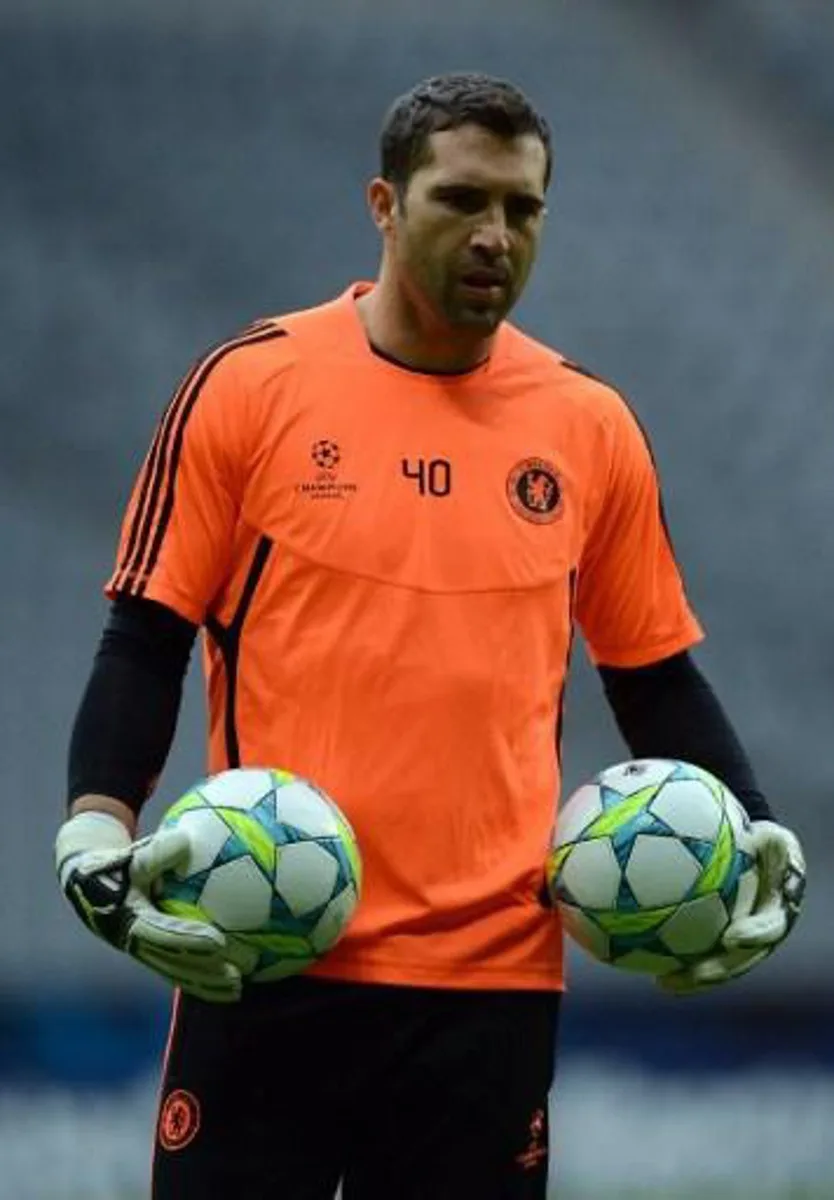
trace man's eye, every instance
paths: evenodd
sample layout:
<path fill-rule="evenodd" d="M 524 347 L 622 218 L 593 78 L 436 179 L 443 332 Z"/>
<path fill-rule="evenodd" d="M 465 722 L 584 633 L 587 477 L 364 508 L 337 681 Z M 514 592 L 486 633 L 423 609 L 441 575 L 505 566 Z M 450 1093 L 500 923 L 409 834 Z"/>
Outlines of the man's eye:
<path fill-rule="evenodd" d="M 478 192 L 462 189 L 445 192 L 442 197 L 445 203 L 459 212 L 470 214 L 478 212 L 483 206 L 483 199 Z"/>
<path fill-rule="evenodd" d="M 506 208 L 507 218 L 510 222 L 524 223 L 536 216 L 539 212 L 541 207 L 538 201 L 531 199 L 519 198 L 517 199 L 508 201 Z"/>

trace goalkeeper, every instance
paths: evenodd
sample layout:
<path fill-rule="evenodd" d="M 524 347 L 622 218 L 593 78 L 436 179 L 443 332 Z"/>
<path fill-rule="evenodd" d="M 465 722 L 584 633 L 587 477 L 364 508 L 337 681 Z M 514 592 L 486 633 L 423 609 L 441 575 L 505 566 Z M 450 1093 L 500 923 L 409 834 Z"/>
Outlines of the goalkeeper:
<path fill-rule="evenodd" d="M 789 933 L 800 907 L 805 872 L 798 840 L 773 817 L 732 727 L 690 653 L 703 634 L 688 602 L 662 514 L 657 476 L 645 436 L 621 395 L 506 321 L 532 269 L 543 226 L 552 155 L 548 124 L 512 84 L 476 74 L 428 79 L 393 104 L 383 127 L 380 171 L 367 192 L 383 246 L 378 277 L 312 309 L 259 322 L 195 363 L 162 417 L 125 514 L 116 565 L 106 589 L 113 605 L 72 732 L 68 816 L 56 839 L 57 872 L 72 906 L 91 931 L 176 985 L 154 1160 L 154 1200 L 331 1199 L 340 1180 L 345 1200 L 543 1200 L 548 1176 L 548 1116 L 563 979 L 562 931 L 539 897 L 560 777 L 562 699 L 575 630 L 581 630 L 626 744 L 634 756 L 675 757 L 702 764 L 730 786 L 752 817 L 761 881 L 755 913 L 729 928 L 723 953 L 665 982 L 682 993 L 722 983 L 761 962 Z M 274 985 L 244 986 L 218 929 L 162 915 L 151 902 L 153 880 L 187 850 L 177 829 L 137 839 L 137 819 L 163 768 L 174 737 L 185 672 L 198 630 L 204 639 L 211 772 L 240 765 L 279 765 L 315 780 L 335 798 L 356 831 L 366 869 L 363 899 L 341 943 L 304 975 Z"/>

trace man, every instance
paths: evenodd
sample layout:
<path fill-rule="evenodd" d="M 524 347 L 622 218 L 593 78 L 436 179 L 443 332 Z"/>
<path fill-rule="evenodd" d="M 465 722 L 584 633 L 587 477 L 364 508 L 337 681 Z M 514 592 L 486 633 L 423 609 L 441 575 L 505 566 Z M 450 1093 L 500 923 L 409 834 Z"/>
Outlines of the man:
<path fill-rule="evenodd" d="M 202 359 L 186 377 L 160 424 L 126 514 L 117 564 L 107 588 L 113 607 L 74 728 L 70 756 L 70 817 L 57 836 L 57 865 L 66 893 L 90 928 L 179 985 L 165 1073 L 154 1174 L 155 1200 L 329 1198 L 341 1178 L 345 1200 L 544 1197 L 547 1172 L 547 1098 L 552 1081 L 562 968 L 561 929 L 541 901 L 543 865 L 558 789 L 561 700 L 575 624 L 583 633 L 630 751 L 697 761 L 724 779 L 745 804 L 757 830 L 763 884 L 757 913 L 731 932 L 733 949 L 669 983 L 682 992 L 720 981 L 757 963 L 785 936 L 798 910 L 804 866 L 795 837 L 775 823 L 732 728 L 689 653 L 702 634 L 687 603 L 661 513 L 657 481 L 645 437 L 619 394 L 505 322 L 532 269 L 545 216 L 552 150 L 547 125 L 516 87 L 481 75 L 452 75 L 425 81 L 395 103 L 383 127 L 381 173 L 368 187 L 369 207 L 383 242 L 379 278 L 314 309 L 260 322 Z M 188 656 L 199 627 L 205 629 L 211 770 L 257 763 L 286 766 L 327 788 L 355 827 L 366 865 L 364 898 L 343 941 L 304 976 L 271 986 L 243 987 L 218 930 L 162 916 L 149 901 L 151 882 L 185 850 L 176 829 L 133 844 L 137 818 L 171 748 Z"/>

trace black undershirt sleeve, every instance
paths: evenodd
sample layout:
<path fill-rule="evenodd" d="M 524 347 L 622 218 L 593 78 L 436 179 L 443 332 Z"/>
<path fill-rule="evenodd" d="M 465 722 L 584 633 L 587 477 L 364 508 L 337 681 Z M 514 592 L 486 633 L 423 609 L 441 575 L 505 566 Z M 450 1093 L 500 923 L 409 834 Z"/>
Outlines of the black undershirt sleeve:
<path fill-rule="evenodd" d="M 604 690 L 623 738 L 635 758 L 672 758 L 690 762 L 709 770 L 733 792 L 752 819 L 775 819 L 758 785 L 751 765 L 737 735 L 712 688 L 688 653 L 684 652 L 648 666 L 636 668 L 598 667 Z"/>
<path fill-rule="evenodd" d="M 138 813 L 163 769 L 175 734 L 185 675 L 198 627 L 159 603 L 120 597 L 114 601 L 74 723 L 69 748 L 68 800 L 91 792 L 121 799 Z M 693 762 L 711 771 L 731 789 L 753 819 L 772 819 L 773 814 L 758 785 L 751 764 L 716 695 L 688 653 L 684 652 L 646 667 L 630 668 L 598 667 L 606 695 L 626 745 L 635 757 L 668 757 Z"/>
<path fill-rule="evenodd" d="M 198 628 L 165 606 L 152 601 L 125 597 L 114 600 L 97 650 L 93 667 L 76 715 L 70 740 L 68 770 L 68 803 L 89 792 L 121 800 L 137 812 L 153 790 L 172 746 L 182 697 L 183 682 Z"/>

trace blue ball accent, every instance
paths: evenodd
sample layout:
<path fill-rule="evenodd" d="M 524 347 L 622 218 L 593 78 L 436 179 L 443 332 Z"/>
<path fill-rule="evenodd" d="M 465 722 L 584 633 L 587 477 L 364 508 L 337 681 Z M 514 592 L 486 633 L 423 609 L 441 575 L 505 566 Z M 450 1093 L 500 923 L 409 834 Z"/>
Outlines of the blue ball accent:
<path fill-rule="evenodd" d="M 693 855 L 702 866 L 705 866 L 711 858 L 714 850 L 713 843 L 700 839 L 689 837 L 681 837 L 680 840 Z"/>
<path fill-rule="evenodd" d="M 248 856 L 249 852 L 247 845 L 237 833 L 231 832 L 229 836 L 221 847 L 213 863 L 213 867 L 215 867 L 233 862 L 240 858 Z"/>
<path fill-rule="evenodd" d="M 641 911 L 641 906 L 637 900 L 624 874 L 620 881 L 616 905 L 617 911 L 636 913 Z"/>
<path fill-rule="evenodd" d="M 640 834 L 665 837 L 676 837 L 675 833 L 667 824 L 656 817 L 648 807 L 636 814 L 613 831 L 610 837 L 615 856 L 620 866 L 624 869 L 627 864 L 637 838 Z"/>
<path fill-rule="evenodd" d="M 607 785 L 602 784 L 599 788 L 599 798 L 604 812 L 608 812 L 619 804 L 625 799 L 624 795 Z"/>
<path fill-rule="evenodd" d="M 176 886 L 177 899 L 197 905 L 204 887 L 210 875 L 213 868 L 212 867 L 188 876 L 181 880 L 177 879 Z"/>

